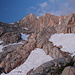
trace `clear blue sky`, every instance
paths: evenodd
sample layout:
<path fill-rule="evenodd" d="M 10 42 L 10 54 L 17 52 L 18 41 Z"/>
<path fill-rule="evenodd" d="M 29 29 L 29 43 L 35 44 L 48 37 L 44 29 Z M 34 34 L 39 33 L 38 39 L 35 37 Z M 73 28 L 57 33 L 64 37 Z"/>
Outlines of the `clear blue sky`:
<path fill-rule="evenodd" d="M 29 15 L 31 13 L 35 14 L 37 17 L 45 14 L 46 13 L 50 13 L 54 15 L 64 15 L 69 14 L 75 11 L 75 0 L 0 0 L 0 22 L 10 23 L 18 21 L 27 15 Z"/>

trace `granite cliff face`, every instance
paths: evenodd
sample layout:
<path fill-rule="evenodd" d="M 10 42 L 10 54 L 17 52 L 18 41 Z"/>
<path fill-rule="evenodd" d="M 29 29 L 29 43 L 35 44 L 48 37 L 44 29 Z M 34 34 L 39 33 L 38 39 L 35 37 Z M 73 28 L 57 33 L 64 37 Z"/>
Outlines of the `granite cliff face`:
<path fill-rule="evenodd" d="M 3 43 L 1 43 L 1 45 L 6 45 L 11 43 L 17 43 L 17 42 L 20 42 L 23 39 L 21 38 L 21 33 L 23 33 L 23 34 L 29 34 L 29 36 L 28 39 L 23 41 L 24 42 L 18 45 L 17 44 L 12 46 L 11 45 L 8 46 L 3 48 L 3 52 L 0 52 L 0 69 L 1 69 L 1 72 L 5 72 L 5 73 L 8 73 L 15 68 L 19 66 L 26 61 L 27 58 L 28 58 L 29 55 L 29 56 L 32 50 L 34 50 L 35 48 L 40 48 L 43 49 L 44 51 L 47 55 L 50 55 L 53 59 L 56 59 L 56 60 L 52 61 L 51 62 L 48 62 L 49 67 L 55 68 L 55 69 L 52 69 L 45 66 L 44 68 L 44 70 L 49 70 L 45 72 L 46 74 L 44 74 L 44 71 L 42 71 L 42 74 L 40 73 L 41 72 L 41 69 L 40 69 L 41 67 L 38 67 L 36 70 L 33 71 L 28 73 L 27 75 L 36 75 L 36 74 L 38 75 L 56 75 L 55 73 L 57 72 L 58 69 L 58 66 L 57 65 L 60 65 L 60 63 L 61 63 L 61 67 L 59 67 L 61 69 L 63 66 L 62 65 L 66 64 L 66 66 L 64 66 L 64 68 L 68 65 L 68 63 L 73 63 L 73 64 L 75 63 L 75 60 L 71 60 L 71 59 L 74 59 L 70 57 L 70 60 L 67 60 L 68 57 L 70 56 L 70 53 L 67 52 L 61 51 L 61 49 L 63 47 L 59 46 L 58 48 L 57 46 L 54 46 L 54 44 L 53 43 L 49 41 L 50 37 L 54 34 L 56 33 L 75 33 L 75 13 L 73 13 L 71 15 L 68 15 L 68 16 L 55 16 L 47 13 L 47 14 L 45 14 L 45 15 L 38 18 L 34 14 L 31 14 L 23 18 L 24 18 L 17 22 L 15 22 L 11 24 L 4 23 L 0 22 L 0 40 L 2 40 L 3 41 Z M 53 65 L 52 62 L 54 63 L 54 65 L 57 64 L 56 67 L 51 65 Z M 60 73 L 58 72 L 57 75 L 60 75 L 62 71 L 60 71 Z M 63 58 L 63 59 L 60 59 L 60 61 L 59 61 L 59 58 Z M 74 66 L 69 64 L 69 66 Z M 62 75 L 64 74 L 64 71 L 63 72 Z M 51 72 L 50 72 L 50 69 L 51 69 Z M 66 61 L 64 62 L 64 60 Z M 51 64 L 50 66 L 49 64 Z M 36 72 L 38 72 L 38 74 Z M 73 62 L 70 62 L 73 61 Z M 65 63 L 63 64 L 63 63 Z M 44 66 L 44 64 L 43 65 Z M 61 62 L 62 61 L 62 62 Z M 60 63 L 59 63 L 60 62 Z M 42 69 L 43 69 L 43 68 Z"/>

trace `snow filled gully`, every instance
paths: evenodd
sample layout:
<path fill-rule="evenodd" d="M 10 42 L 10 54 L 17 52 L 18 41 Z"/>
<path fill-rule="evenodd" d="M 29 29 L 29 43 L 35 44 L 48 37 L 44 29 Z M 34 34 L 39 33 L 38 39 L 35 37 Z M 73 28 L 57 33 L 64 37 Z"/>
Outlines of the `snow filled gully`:
<path fill-rule="evenodd" d="M 66 34 L 60 33 L 62 34 L 56 34 L 52 35 L 50 39 L 48 40 L 51 41 L 55 44 L 54 45 L 58 46 L 61 45 L 62 46 L 61 50 L 67 52 L 71 53 L 72 55 L 70 56 L 74 56 L 75 54 L 75 34 L 71 33 L 72 34 Z"/>
<path fill-rule="evenodd" d="M 48 61 L 50 61 L 54 59 L 48 55 L 45 54 L 44 50 L 40 49 L 41 48 L 36 48 L 36 49 L 32 51 L 27 60 L 20 66 L 10 72 L 11 73 L 6 74 L 2 73 L 1 75 L 26 75 L 29 70 L 31 69 L 35 69 L 42 64 Z"/>

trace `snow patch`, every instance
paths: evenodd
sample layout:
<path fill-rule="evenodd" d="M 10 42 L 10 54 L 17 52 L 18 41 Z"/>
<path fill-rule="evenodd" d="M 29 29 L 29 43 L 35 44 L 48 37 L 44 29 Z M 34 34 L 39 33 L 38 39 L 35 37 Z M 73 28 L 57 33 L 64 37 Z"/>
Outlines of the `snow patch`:
<path fill-rule="evenodd" d="M 4 51 L 1 49 L 5 46 L 1 45 L 0 46 L 0 52 Z"/>
<path fill-rule="evenodd" d="M 37 20 L 39 17 L 40 16 L 37 16 Z"/>
<path fill-rule="evenodd" d="M 1 44 L 3 41 L 0 41 Z"/>
<path fill-rule="evenodd" d="M 1 49 L 5 46 L 1 45 L 0 46 L 0 52 L 4 51 Z M 2 42 L 4 41 L 0 41 L 0 45 Z"/>
<path fill-rule="evenodd" d="M 59 26 L 61 24 L 61 20 L 59 18 Z"/>
<path fill-rule="evenodd" d="M 25 27 L 24 27 L 21 28 L 27 30 L 29 29 Z"/>
<path fill-rule="evenodd" d="M 14 27 L 17 27 L 17 25 L 14 25 Z"/>
<path fill-rule="evenodd" d="M 27 40 L 27 39 L 29 35 L 28 35 L 21 33 L 22 37 L 23 40 Z"/>
<path fill-rule="evenodd" d="M 48 40 L 51 41 L 55 44 L 53 45 L 59 46 L 60 45 L 64 47 L 60 49 L 63 51 L 72 53 L 72 55 L 75 55 L 75 34 L 65 34 L 61 33 L 63 34 L 56 34 L 52 35 L 50 39 Z"/>
<path fill-rule="evenodd" d="M 28 58 L 22 65 L 17 68 L 13 70 L 9 73 L 8 74 L 4 74 L 4 73 L 0 75 L 26 75 L 26 74 L 29 70 L 34 68 L 35 69 L 42 64 L 48 61 L 53 60 L 53 58 L 48 55 L 46 55 L 44 51 L 41 49 L 37 48 L 33 51 L 32 51 Z"/>

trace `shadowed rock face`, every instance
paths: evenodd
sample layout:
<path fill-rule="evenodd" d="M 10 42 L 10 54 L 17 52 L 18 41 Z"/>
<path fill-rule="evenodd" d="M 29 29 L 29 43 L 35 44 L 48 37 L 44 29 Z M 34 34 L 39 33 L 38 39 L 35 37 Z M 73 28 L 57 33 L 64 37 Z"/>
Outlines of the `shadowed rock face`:
<path fill-rule="evenodd" d="M 66 67 L 63 71 L 61 75 L 75 75 L 75 68 L 71 66 L 67 66 L 69 67 Z"/>

